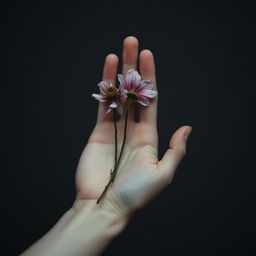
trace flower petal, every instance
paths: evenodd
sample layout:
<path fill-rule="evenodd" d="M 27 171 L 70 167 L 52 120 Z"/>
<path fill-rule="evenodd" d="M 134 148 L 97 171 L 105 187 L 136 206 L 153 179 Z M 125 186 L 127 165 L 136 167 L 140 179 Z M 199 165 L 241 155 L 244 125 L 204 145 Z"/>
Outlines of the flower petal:
<path fill-rule="evenodd" d="M 138 91 L 138 95 L 149 98 L 153 98 L 157 96 L 158 92 L 153 90 L 151 90 L 145 89 L 147 90 L 143 90 L 139 92 Z"/>
<path fill-rule="evenodd" d="M 144 106 L 149 106 L 150 104 L 150 102 L 147 98 L 139 96 L 138 95 L 137 102 Z"/>
<path fill-rule="evenodd" d="M 106 112 L 107 114 L 113 110 L 112 108 L 107 105 L 105 106 Z"/>
<path fill-rule="evenodd" d="M 137 91 L 148 89 L 153 89 L 153 83 L 149 80 L 142 80 L 140 83 L 140 84 Z"/>
<path fill-rule="evenodd" d="M 119 102 L 117 102 L 117 109 L 116 107 L 117 112 L 121 115 L 123 114 L 123 107 L 121 103 Z"/>
<path fill-rule="evenodd" d="M 127 97 L 127 90 L 123 89 L 123 90 L 118 89 L 118 98 L 121 102 L 125 102 Z"/>
<path fill-rule="evenodd" d="M 119 83 L 119 88 L 121 91 L 124 87 L 125 83 L 124 76 L 122 74 L 118 74 L 118 78 L 120 85 Z"/>
<path fill-rule="evenodd" d="M 105 89 L 110 86 L 109 85 L 107 82 L 103 81 L 102 80 L 99 84 L 98 82 L 98 86 L 103 89 Z"/>
<path fill-rule="evenodd" d="M 117 107 L 117 103 L 115 101 L 111 101 L 113 102 L 108 106 L 112 108 L 116 108 Z"/>
<path fill-rule="evenodd" d="M 112 86 L 112 84 L 104 81 L 101 81 L 98 85 L 101 93 L 103 94 L 107 94 L 105 92 L 107 88 L 110 88 L 108 87 Z"/>
<path fill-rule="evenodd" d="M 106 97 L 99 94 L 92 94 L 92 98 L 93 97 L 97 100 L 101 101 L 102 102 L 106 102 L 107 100 L 107 98 Z"/>
<path fill-rule="evenodd" d="M 125 89 L 129 90 L 138 88 L 141 80 L 141 76 L 139 75 L 138 71 L 133 69 L 129 69 L 125 77 Z"/>

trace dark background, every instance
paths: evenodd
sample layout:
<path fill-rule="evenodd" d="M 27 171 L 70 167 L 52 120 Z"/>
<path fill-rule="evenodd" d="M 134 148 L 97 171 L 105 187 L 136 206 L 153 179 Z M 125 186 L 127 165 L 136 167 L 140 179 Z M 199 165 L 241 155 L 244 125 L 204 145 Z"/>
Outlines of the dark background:
<path fill-rule="evenodd" d="M 196 5 L 194 1 L 160 2 L 102 1 L 92 5 L 84 1 L 18 2 L 6 1 L 2 3 L 1 12 L 3 64 L 1 79 L 3 87 L 2 100 L 8 108 L 7 133 L 3 133 L 5 164 L 1 172 L 1 211 L 2 255 L 17 255 L 49 230 L 66 210 L 70 208 L 75 197 L 74 176 L 79 157 L 95 124 L 98 103 L 89 96 L 95 91 L 100 80 L 104 59 L 108 53 L 115 53 L 121 56 L 122 40 L 132 34 L 140 40 L 140 49 L 149 48 L 154 52 L 157 69 L 157 76 L 159 91 L 159 154 L 161 158 L 167 147 L 170 136 L 178 127 L 188 124 L 193 126 L 193 132 L 188 144 L 188 154 L 180 166 L 172 184 L 147 207 L 134 217 L 125 231 L 109 247 L 103 255 L 254 255 L 256 219 L 255 194 L 255 176 L 253 141 L 256 132 L 254 128 L 255 113 L 253 108 L 255 79 L 255 24 L 255 9 L 244 1 L 235 6 L 231 1 L 225 5 L 209 1 Z"/>

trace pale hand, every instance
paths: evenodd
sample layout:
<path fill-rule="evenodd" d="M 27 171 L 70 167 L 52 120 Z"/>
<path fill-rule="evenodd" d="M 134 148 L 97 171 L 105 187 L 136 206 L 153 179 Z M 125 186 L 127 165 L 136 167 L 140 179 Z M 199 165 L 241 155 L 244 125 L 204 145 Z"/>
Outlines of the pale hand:
<path fill-rule="evenodd" d="M 134 122 L 134 106 L 129 113 L 127 132 L 127 137 L 125 147 L 114 183 L 109 188 L 103 199 L 99 204 L 99 207 L 106 209 L 114 214 L 128 216 L 136 210 L 142 207 L 151 199 L 172 181 L 173 175 L 180 161 L 186 153 L 186 141 L 191 131 L 191 127 L 184 126 L 177 130 L 170 140 L 168 149 L 161 161 L 158 160 L 158 137 L 156 124 L 157 118 L 157 100 L 156 98 L 151 101 L 150 107 L 140 106 L 140 122 Z M 95 200 L 95 205 L 97 200 L 110 178 L 110 172 L 114 165 L 114 132 L 113 113 L 106 114 L 104 108 L 103 103 L 99 103 L 97 122 L 95 127 L 83 152 L 78 165 L 76 180 L 77 188 L 77 200 L 81 200 L 85 202 Z M 138 53 L 138 42 L 136 38 L 132 37 L 128 37 L 124 40 L 123 59 L 123 74 L 126 74 L 127 70 L 131 68 L 136 68 Z M 156 91 L 155 69 L 153 55 L 149 50 L 145 50 L 140 53 L 139 60 L 139 70 L 143 80 L 148 79 L 152 81 Z M 111 54 L 106 57 L 103 73 L 103 80 L 116 84 L 116 80 L 118 63 L 117 55 Z M 118 135 L 118 154 L 119 154 L 123 136 L 124 122 L 124 114 L 117 123 Z"/>

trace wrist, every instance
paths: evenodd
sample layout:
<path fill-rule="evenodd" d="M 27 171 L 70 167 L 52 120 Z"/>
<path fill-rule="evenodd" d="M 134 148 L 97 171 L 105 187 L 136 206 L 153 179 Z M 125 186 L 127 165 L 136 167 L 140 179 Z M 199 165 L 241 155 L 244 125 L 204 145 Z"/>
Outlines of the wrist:
<path fill-rule="evenodd" d="M 60 229 L 64 230 L 67 241 L 72 243 L 74 248 L 78 251 L 76 254 L 72 251 L 72 255 L 99 255 L 116 236 L 122 232 L 128 222 L 128 218 L 126 218 L 103 208 L 99 205 L 97 205 L 95 200 L 76 200 L 71 208 L 59 222 L 56 227 L 56 229 Z"/>
<path fill-rule="evenodd" d="M 24 252 L 23 256 L 35 255 L 42 256 L 47 255 L 64 256 L 68 255 L 77 256 L 84 256 L 82 255 L 94 256 L 99 255 L 107 246 L 125 227 L 129 219 L 98 206 L 95 200 L 76 200 L 72 208 L 65 213 L 57 223 L 49 232 L 26 251 Z"/>
<path fill-rule="evenodd" d="M 71 216 L 67 229 L 72 229 L 72 232 L 78 231 L 84 232 L 88 232 L 87 228 L 91 228 L 95 231 L 95 235 L 107 239 L 111 239 L 115 238 L 118 234 L 122 232 L 129 220 L 129 218 L 110 210 L 103 207 L 102 208 L 100 204 L 96 204 L 96 200 L 83 200 L 77 199 L 74 203 L 72 207 L 69 211 Z M 81 226 L 85 228 L 81 230 Z"/>

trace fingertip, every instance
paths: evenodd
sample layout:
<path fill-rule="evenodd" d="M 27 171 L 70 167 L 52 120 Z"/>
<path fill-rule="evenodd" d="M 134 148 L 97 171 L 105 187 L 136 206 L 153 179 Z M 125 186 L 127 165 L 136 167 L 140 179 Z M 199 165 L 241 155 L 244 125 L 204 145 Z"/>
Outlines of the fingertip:
<path fill-rule="evenodd" d="M 174 149 L 179 145 L 185 143 L 189 137 L 192 131 L 192 127 L 187 125 L 181 127 L 175 132 L 171 138 L 171 139 L 169 143 L 169 147 L 170 149 Z"/>
<path fill-rule="evenodd" d="M 186 128 L 184 132 L 184 136 L 186 142 L 187 141 L 192 131 L 192 126 L 185 126 Z"/>
<path fill-rule="evenodd" d="M 141 51 L 140 56 L 142 58 L 153 58 L 153 54 L 152 51 L 149 50 L 149 49 L 145 49 Z"/>
<path fill-rule="evenodd" d="M 118 56 L 116 54 L 110 53 L 112 54 L 108 54 L 106 57 L 105 62 L 111 63 L 115 63 L 118 62 Z"/>
<path fill-rule="evenodd" d="M 124 42 L 123 42 L 125 46 L 138 46 L 139 42 L 137 38 L 134 36 L 127 36 L 124 40 Z"/>

